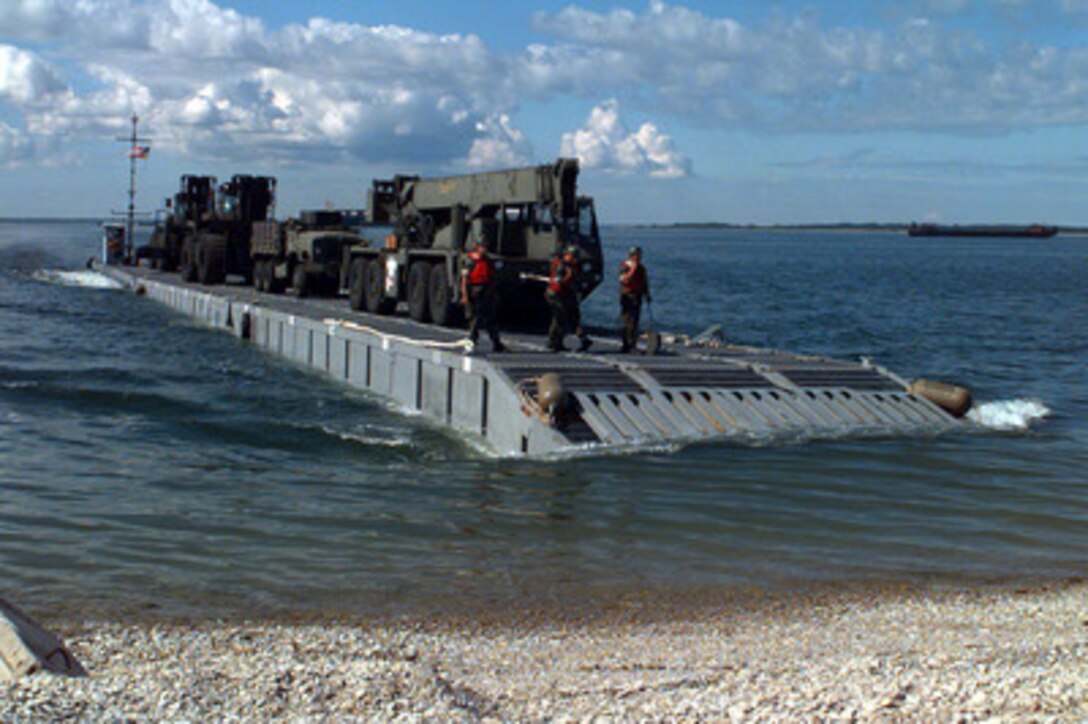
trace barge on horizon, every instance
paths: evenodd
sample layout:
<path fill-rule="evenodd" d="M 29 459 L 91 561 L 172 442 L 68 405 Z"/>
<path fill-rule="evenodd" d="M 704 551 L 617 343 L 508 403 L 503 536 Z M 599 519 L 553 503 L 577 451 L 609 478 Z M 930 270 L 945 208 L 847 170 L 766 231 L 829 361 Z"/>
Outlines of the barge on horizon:
<path fill-rule="evenodd" d="M 911 223 L 907 229 L 908 235 L 914 237 L 1006 237 L 1029 238 L 1049 238 L 1055 236 L 1058 232 L 1058 226 L 1035 224 L 1025 226 L 1005 225 L 948 225 L 932 223 Z"/>

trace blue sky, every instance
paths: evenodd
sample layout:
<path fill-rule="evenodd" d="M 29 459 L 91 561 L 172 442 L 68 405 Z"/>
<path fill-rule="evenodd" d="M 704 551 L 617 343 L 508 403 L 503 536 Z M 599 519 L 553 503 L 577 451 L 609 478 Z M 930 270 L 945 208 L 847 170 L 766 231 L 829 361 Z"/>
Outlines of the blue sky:
<path fill-rule="evenodd" d="M 581 158 L 583 191 L 596 197 L 601 219 L 615 223 L 698 221 L 753 223 L 967 221 L 1087 224 L 1088 0 L 859 0 L 852 2 L 500 2 L 187 0 L 1 0 L 0 10 L 0 216 L 99 216 L 124 205 L 128 171 L 123 145 L 114 141 L 135 109 L 154 149 L 140 165 L 139 206 L 150 210 L 175 190 L 179 174 L 262 173 L 280 177 L 280 216 L 323 205 L 361 207 L 370 179 L 397 173 L 435 175 L 546 162 L 562 154 Z"/>

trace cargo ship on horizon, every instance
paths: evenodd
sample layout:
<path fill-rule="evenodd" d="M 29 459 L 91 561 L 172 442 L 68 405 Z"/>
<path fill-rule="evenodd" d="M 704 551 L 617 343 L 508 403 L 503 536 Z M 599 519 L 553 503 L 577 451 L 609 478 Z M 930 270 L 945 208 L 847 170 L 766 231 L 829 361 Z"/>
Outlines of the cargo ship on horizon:
<path fill-rule="evenodd" d="M 1050 238 L 1057 234 L 1058 227 L 1049 225 L 1033 224 L 1025 226 L 1005 225 L 948 225 L 932 223 L 912 223 L 908 226 L 907 233 L 911 236 L 936 237 L 1005 237 Z"/>

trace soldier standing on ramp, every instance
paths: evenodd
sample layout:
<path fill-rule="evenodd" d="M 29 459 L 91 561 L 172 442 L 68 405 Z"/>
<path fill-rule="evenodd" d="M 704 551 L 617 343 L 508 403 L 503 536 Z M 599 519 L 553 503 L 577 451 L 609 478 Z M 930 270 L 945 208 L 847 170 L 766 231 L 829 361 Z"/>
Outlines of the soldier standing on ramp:
<path fill-rule="evenodd" d="M 496 289 L 494 264 L 488 253 L 486 241 L 480 240 L 472 252 L 467 253 L 462 274 L 462 302 L 466 307 L 469 318 L 469 339 L 474 348 L 477 343 L 481 326 L 487 331 L 491 340 L 493 352 L 503 352 L 506 348 L 500 340 L 496 318 L 497 293 Z"/>
<path fill-rule="evenodd" d="M 593 342 L 582 328 L 580 314 L 577 284 L 578 265 L 576 247 L 568 247 L 561 255 L 557 255 L 551 265 L 548 283 L 545 294 L 551 313 L 551 320 L 548 337 L 548 346 L 552 351 L 559 352 L 568 350 L 563 343 L 566 335 L 571 332 L 580 338 L 579 352 L 586 352 Z"/>
<path fill-rule="evenodd" d="M 621 353 L 627 353 L 636 347 L 642 300 L 644 296 L 648 305 L 652 302 L 648 276 L 645 266 L 641 264 L 641 247 L 633 246 L 629 251 L 628 258 L 621 264 L 619 277 L 621 317 L 623 324 Z"/>

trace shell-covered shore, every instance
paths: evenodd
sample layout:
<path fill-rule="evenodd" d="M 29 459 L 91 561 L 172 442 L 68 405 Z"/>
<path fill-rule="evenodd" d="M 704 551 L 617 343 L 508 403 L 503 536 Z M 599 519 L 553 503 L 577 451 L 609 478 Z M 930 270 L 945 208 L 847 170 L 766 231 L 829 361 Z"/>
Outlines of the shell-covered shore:
<path fill-rule="evenodd" d="M 597 717 L 640 720 L 863 719 L 949 720 L 1078 718 L 1088 716 L 1088 583 L 1068 582 L 1055 585 L 963 590 L 919 590 L 773 595 L 714 606 L 575 616 L 494 617 L 306 623 L 246 622 L 50 622 L 91 674 L 79 680 L 38 673 L 0 689 L 0 719 L 264 720 L 272 717 L 448 721 L 582 719 Z"/>

